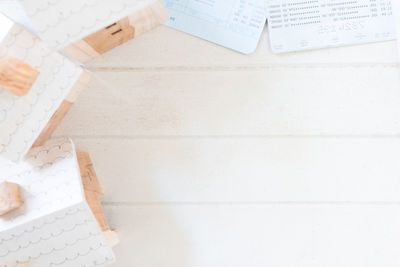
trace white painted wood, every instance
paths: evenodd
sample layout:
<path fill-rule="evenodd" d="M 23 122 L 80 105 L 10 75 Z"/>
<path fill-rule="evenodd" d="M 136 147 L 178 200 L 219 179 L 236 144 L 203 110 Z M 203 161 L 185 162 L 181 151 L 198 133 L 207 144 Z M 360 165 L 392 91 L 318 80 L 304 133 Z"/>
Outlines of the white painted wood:
<path fill-rule="evenodd" d="M 105 191 L 104 201 L 111 202 L 147 203 L 162 202 L 172 203 L 256 202 L 309 202 L 400 201 L 400 163 L 400 139 L 352 138 L 188 138 L 110 139 L 94 138 L 86 139 L 75 138 L 75 142 L 80 149 L 92 152 L 92 158 L 95 166 L 100 166 L 97 171 Z"/>
<path fill-rule="evenodd" d="M 203 267 L 225 266 L 234 267 L 248 267 L 271 266 L 279 267 L 296 266 L 352 267 L 356 266 L 373 267 L 380 266 L 397 267 L 400 262 L 399 248 L 400 228 L 399 210 L 397 206 L 347 205 L 193 205 L 181 206 L 159 205 L 136 205 L 134 206 L 106 206 L 106 212 L 112 224 L 119 227 L 121 242 L 115 249 L 119 257 L 114 267 L 129 267 L 133 266 L 148 267 L 173 267 L 180 266 Z"/>
<path fill-rule="evenodd" d="M 257 70 L 211 71 L 153 71 L 137 72 L 123 71 L 95 72 L 96 81 L 88 88 L 82 94 L 60 128 L 59 133 L 70 135 L 88 136 L 109 135 L 115 136 L 180 135 L 311 135 L 394 135 L 400 133 L 400 76 L 397 68 L 375 67 L 303 67 L 276 67 Z"/>
<path fill-rule="evenodd" d="M 118 262 L 115 267 L 189 266 L 194 267 L 292 266 L 309 267 L 399 266 L 399 243 L 400 139 L 400 85 L 395 42 L 389 42 L 281 55 L 271 54 L 265 33 L 256 54 L 245 56 L 166 27 L 160 27 L 105 54 L 90 63 L 89 67 L 94 73 L 94 81 L 78 100 L 55 135 L 71 135 L 79 149 L 90 152 L 105 192 L 106 213 L 111 225 L 119 231 L 121 242 L 116 251 Z"/>
<path fill-rule="evenodd" d="M 269 41 L 266 32 L 262 35 L 260 44 L 257 50 L 254 54 L 246 56 L 206 41 L 175 30 L 162 26 L 156 29 L 101 56 L 90 62 L 89 66 L 93 68 L 113 67 L 116 68 L 141 68 L 202 67 L 210 69 L 216 66 L 222 66 L 231 67 L 240 66 L 244 68 L 275 64 L 310 64 L 314 63 L 325 64 L 330 64 L 363 63 L 370 64 L 381 63 L 392 64 L 397 62 L 396 51 L 396 44 L 394 41 L 354 46 L 325 49 L 296 53 L 291 53 L 279 55 L 272 54 L 269 48 Z"/>

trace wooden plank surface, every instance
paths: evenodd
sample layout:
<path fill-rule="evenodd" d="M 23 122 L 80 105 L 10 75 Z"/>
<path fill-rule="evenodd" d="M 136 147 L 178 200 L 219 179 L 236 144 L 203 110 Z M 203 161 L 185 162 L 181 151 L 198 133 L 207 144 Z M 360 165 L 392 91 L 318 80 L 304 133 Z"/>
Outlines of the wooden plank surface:
<path fill-rule="evenodd" d="M 113 267 L 124 267 L 139 266 L 143 267 L 176 266 L 209 267 L 220 266 L 239 267 L 280 266 L 278 267 L 301 266 L 352 267 L 356 266 L 373 267 L 379 266 L 396 267 L 400 261 L 400 256 L 397 249 L 400 236 L 398 206 L 353 205 L 217 205 L 186 205 L 114 206 L 105 208 L 107 215 L 112 218 L 111 222 L 120 226 L 121 243 L 114 249 L 119 258 Z"/>
<path fill-rule="evenodd" d="M 127 139 L 122 138 L 76 138 L 75 143 L 82 149 L 91 151 L 92 158 L 104 189 L 106 202 L 151 203 L 203 203 L 230 202 L 235 203 L 248 202 L 361 202 L 400 202 L 399 190 L 400 186 L 400 140 L 381 138 L 318 138 L 314 137 L 302 138 L 206 138 L 159 138 Z"/>
<path fill-rule="evenodd" d="M 106 135 L 121 136 L 172 135 L 176 136 L 221 135 L 346 135 L 376 134 L 393 135 L 400 133 L 400 78 L 398 69 L 382 67 L 319 67 L 282 67 L 248 71 L 143 71 L 103 71 L 94 73 L 94 81 L 77 101 L 77 105 L 66 117 L 66 123 L 59 126 L 64 134 L 81 136 Z"/>
<path fill-rule="evenodd" d="M 83 64 L 98 56 L 144 33 L 149 31 L 158 26 L 168 19 L 168 14 L 161 0 L 156 0 L 151 2 L 128 16 L 121 19 L 94 33 L 63 48 L 64 52 Z"/>
<path fill-rule="evenodd" d="M 273 55 L 269 50 L 268 37 L 264 34 L 256 54 L 246 56 L 165 27 L 160 27 L 101 56 L 90 63 L 89 69 L 94 72 L 94 78 L 73 107 L 54 135 L 70 135 L 80 150 L 89 151 L 104 189 L 105 212 L 111 227 L 119 230 L 121 242 L 116 248 L 118 262 L 115 267 L 191 266 L 196 267 L 275 266 L 279 267 L 340 266 L 399 266 L 399 216 L 400 90 L 398 63 L 395 42 L 388 42 L 280 55 Z"/>
<path fill-rule="evenodd" d="M 397 64 L 397 60 L 396 55 L 397 51 L 395 42 L 384 42 L 354 46 L 325 49 L 310 51 L 277 55 L 272 54 L 269 48 L 269 40 L 265 30 L 261 38 L 260 44 L 256 52 L 250 55 L 244 55 L 209 42 L 177 31 L 162 25 L 150 32 L 136 38 L 133 42 L 129 42 L 97 58 L 90 62 L 90 68 L 113 68 L 152 69 L 165 68 L 169 69 L 202 67 L 208 69 L 212 69 L 216 67 L 221 66 L 230 68 L 234 67 L 251 68 L 274 64 L 278 65 L 327 64 L 334 64 L 338 65 L 349 64 Z"/>
<path fill-rule="evenodd" d="M 73 104 L 79 96 L 83 90 L 87 87 L 91 78 L 91 74 L 87 71 L 83 71 L 71 89 L 67 96 L 61 104 L 48 122 L 46 126 L 42 131 L 37 139 L 32 147 L 43 146 L 63 120 Z"/>

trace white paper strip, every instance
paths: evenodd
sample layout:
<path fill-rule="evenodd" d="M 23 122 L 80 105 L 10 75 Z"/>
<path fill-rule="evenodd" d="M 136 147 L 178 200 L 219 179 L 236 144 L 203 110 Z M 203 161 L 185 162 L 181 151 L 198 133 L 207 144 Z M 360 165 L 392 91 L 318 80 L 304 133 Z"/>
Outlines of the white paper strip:
<path fill-rule="evenodd" d="M 165 5 L 170 16 L 170 20 L 165 25 L 235 50 L 246 54 L 254 52 L 258 44 L 261 33 L 265 25 L 267 12 L 266 11 L 266 0 L 207 0 L 203 1 L 189 0 L 164 0 Z"/>

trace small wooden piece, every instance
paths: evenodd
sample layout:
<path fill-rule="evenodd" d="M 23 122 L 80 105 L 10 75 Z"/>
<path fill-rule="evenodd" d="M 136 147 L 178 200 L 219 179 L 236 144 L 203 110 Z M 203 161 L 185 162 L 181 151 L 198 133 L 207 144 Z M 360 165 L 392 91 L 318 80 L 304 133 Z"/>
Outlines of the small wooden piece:
<path fill-rule="evenodd" d="M 127 17 L 119 21 L 85 38 L 84 37 L 84 41 L 95 50 L 98 54 L 102 54 L 122 44 L 131 39 L 135 37 L 135 28 L 130 25 L 129 17 Z"/>
<path fill-rule="evenodd" d="M 8 267 L 6 266 L 19 267 L 27 267 L 31 266 L 31 261 L 19 261 L 15 262 L 9 263 L 4 266 Z M 1 264 L 0 266 L 2 266 Z"/>
<path fill-rule="evenodd" d="M 105 238 L 110 246 L 113 247 L 118 244 L 119 241 L 118 236 L 116 231 L 110 229 L 101 206 L 101 199 L 104 195 L 100 184 L 89 155 L 87 152 L 78 152 L 77 157 L 80 169 L 86 200 L 96 219 L 97 220 Z"/>
<path fill-rule="evenodd" d="M 8 182 L 4 182 L 0 184 L 0 216 L 8 213 L 12 211 L 17 209 L 23 205 L 23 201 L 22 196 L 19 185 L 12 183 Z"/>
<path fill-rule="evenodd" d="M 117 231 L 113 231 L 109 230 L 108 231 L 104 231 L 103 234 L 106 240 L 108 245 L 111 247 L 115 247 L 119 243 L 119 239 Z"/>
<path fill-rule="evenodd" d="M 76 83 L 68 95 L 57 110 L 53 115 L 48 123 L 34 143 L 33 147 L 43 146 L 64 118 L 83 89 L 86 87 L 90 80 L 91 76 L 88 72 L 84 71 L 81 75 Z"/>
<path fill-rule="evenodd" d="M 51 135 L 55 130 L 61 122 L 70 109 L 73 103 L 67 101 L 65 99 L 57 110 L 53 115 L 50 120 L 37 139 L 33 145 L 33 147 L 36 147 L 43 146 L 48 139 L 49 139 Z"/>
<path fill-rule="evenodd" d="M 31 266 L 31 262 L 30 261 L 27 261 L 23 262 L 19 262 L 19 266 L 22 267 L 27 267 Z"/>
<path fill-rule="evenodd" d="M 23 96 L 27 94 L 33 85 L 40 73 L 35 69 L 29 65 L 15 58 L 5 58 L 0 60 L 0 85 L 14 94 L 18 96 Z"/>
<path fill-rule="evenodd" d="M 63 48 L 63 51 L 80 62 L 84 63 L 99 55 L 104 53 L 122 44 L 129 40 L 134 38 L 141 34 L 150 30 L 161 24 L 168 19 L 168 14 L 164 6 L 161 1 L 155 1 L 155 2 L 132 14 L 108 26 L 103 29 L 88 36 Z"/>

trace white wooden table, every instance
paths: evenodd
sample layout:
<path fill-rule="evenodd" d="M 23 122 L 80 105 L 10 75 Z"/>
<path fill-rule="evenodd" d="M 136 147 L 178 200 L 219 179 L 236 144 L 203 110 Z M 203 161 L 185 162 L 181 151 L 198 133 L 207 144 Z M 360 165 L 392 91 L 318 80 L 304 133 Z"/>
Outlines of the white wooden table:
<path fill-rule="evenodd" d="M 120 231 L 121 242 L 116 251 L 119 267 L 292 267 L 355 267 L 400 266 L 400 81 L 395 42 L 390 42 L 282 55 L 271 55 L 265 33 L 256 54 L 245 56 L 163 26 L 104 55 L 89 65 L 96 78 L 83 93 L 55 135 L 70 135 L 79 149 L 90 151 L 105 191 L 104 206 L 111 225 Z"/>

